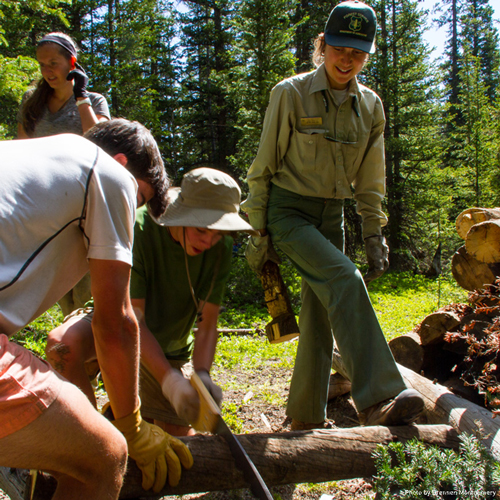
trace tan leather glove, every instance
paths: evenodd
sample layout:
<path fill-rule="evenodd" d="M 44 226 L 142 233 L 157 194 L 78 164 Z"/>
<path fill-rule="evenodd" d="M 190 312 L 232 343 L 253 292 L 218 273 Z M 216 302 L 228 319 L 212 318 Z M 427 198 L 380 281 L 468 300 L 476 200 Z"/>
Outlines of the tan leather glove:
<path fill-rule="evenodd" d="M 172 368 L 164 377 L 161 385 L 163 394 L 169 401 L 179 417 L 185 420 L 191 424 L 197 421 L 200 409 L 200 400 L 197 392 L 186 378 L 182 374 L 179 370 Z"/>
<path fill-rule="evenodd" d="M 152 488 L 155 493 L 159 493 L 165 484 L 168 475 L 169 486 L 175 486 L 179 483 L 181 476 L 181 463 L 187 470 L 193 466 L 193 459 L 191 453 L 185 444 L 170 435 L 157 426 L 142 421 L 139 407 L 135 412 L 125 417 L 112 421 L 116 428 L 121 431 L 127 441 L 129 456 L 135 461 L 142 472 L 142 486 L 146 491 Z"/>
<path fill-rule="evenodd" d="M 220 407 L 222 399 L 223 393 L 221 388 L 213 382 L 208 371 L 206 370 L 198 370 L 196 372 L 202 381 L 216 403 Z"/>
<path fill-rule="evenodd" d="M 378 235 L 365 238 L 365 250 L 369 267 L 368 271 L 363 278 L 366 284 L 383 275 L 385 271 L 389 268 L 389 262 L 388 257 L 389 249 L 386 243 L 385 237 Z"/>
<path fill-rule="evenodd" d="M 273 247 L 271 239 L 269 235 L 259 237 L 255 236 L 250 236 L 245 251 L 245 256 L 251 269 L 256 272 L 260 273 L 265 263 L 270 260 L 278 264 L 282 261 Z"/>

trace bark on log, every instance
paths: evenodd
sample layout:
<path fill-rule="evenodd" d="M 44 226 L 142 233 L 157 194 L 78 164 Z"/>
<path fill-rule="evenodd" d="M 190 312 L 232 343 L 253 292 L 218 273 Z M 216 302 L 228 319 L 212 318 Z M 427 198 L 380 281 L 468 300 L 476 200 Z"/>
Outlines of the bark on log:
<path fill-rule="evenodd" d="M 500 262 L 500 221 L 496 220 L 491 221 L 486 221 L 472 226 L 466 236 L 466 249 L 469 254 L 481 262 L 490 263 Z"/>
<path fill-rule="evenodd" d="M 500 219 L 500 208 L 491 208 L 493 209 L 472 207 L 465 210 L 456 218 L 456 227 L 458 235 L 465 241 L 468 232 L 473 225 L 489 220 Z"/>
<path fill-rule="evenodd" d="M 425 318 L 419 326 L 416 331 L 420 338 L 422 347 L 431 344 L 436 344 L 443 341 L 444 337 L 447 332 L 452 331 L 460 324 L 460 317 L 455 313 L 451 311 L 436 311 Z"/>
<path fill-rule="evenodd" d="M 480 289 L 487 285 L 492 284 L 495 280 L 497 276 L 500 276 L 500 264 L 496 263 L 490 264 L 481 262 L 469 254 L 463 245 L 454 255 L 452 259 L 452 273 L 457 283 L 463 288 L 470 291 Z"/>
<path fill-rule="evenodd" d="M 375 472 L 372 455 L 378 444 L 388 444 L 394 441 L 406 441 L 415 437 L 426 443 L 443 447 L 458 449 L 459 443 L 456 432 L 449 426 L 445 425 L 425 426 L 379 427 L 361 427 L 342 429 L 303 431 L 275 434 L 249 434 L 237 436 L 268 486 L 314 482 L 321 482 L 372 476 Z M 199 435 L 181 439 L 189 446 L 194 458 L 194 464 L 191 470 L 183 470 L 180 484 L 175 487 L 166 486 L 159 494 L 144 491 L 141 486 L 142 475 L 134 462 L 130 463 L 120 498 L 125 499 L 148 497 L 160 498 L 165 495 L 178 495 L 211 491 L 247 488 L 243 475 L 236 467 L 226 441 L 220 436 Z M 23 493 L 11 483 L 7 484 L 9 476 L 7 468 L 0 468 L 0 486 L 15 500 L 21 500 Z M 45 489 L 44 497 L 35 495 L 34 500 L 49 500 Z M 55 488 L 55 480 L 50 478 L 51 485 Z"/>
<path fill-rule="evenodd" d="M 403 366 L 398 364 L 399 369 L 407 386 L 416 389 L 423 396 L 425 404 L 425 413 L 428 423 L 450 425 L 459 432 L 465 432 L 469 434 L 476 434 L 479 428 L 484 438 L 482 442 L 496 460 L 500 460 L 500 419 L 495 419 L 492 412 L 452 393 L 442 385 L 436 384 Z M 348 378 L 340 353 L 335 348 L 332 366 L 336 370 Z"/>
<path fill-rule="evenodd" d="M 420 338 L 418 334 L 412 331 L 411 333 L 394 338 L 388 343 L 395 360 L 400 364 L 418 373 L 419 373 L 422 368 L 424 357 L 424 350 L 421 344 Z"/>
<path fill-rule="evenodd" d="M 346 394 L 350 392 L 351 388 L 351 382 L 341 374 L 337 372 L 330 376 L 330 381 L 328 395 L 328 401 L 335 398 Z"/>

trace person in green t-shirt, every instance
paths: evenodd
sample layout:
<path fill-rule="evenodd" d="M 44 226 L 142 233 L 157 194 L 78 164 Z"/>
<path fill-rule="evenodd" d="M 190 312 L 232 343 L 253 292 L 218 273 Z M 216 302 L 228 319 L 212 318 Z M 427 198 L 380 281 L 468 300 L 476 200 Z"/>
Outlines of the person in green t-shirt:
<path fill-rule="evenodd" d="M 133 263 L 130 286 L 131 300 L 140 326 L 141 342 L 140 391 L 142 415 L 176 436 L 195 433 L 188 425 L 197 419 L 199 408 L 199 397 L 188 380 L 193 371 L 197 372 L 218 404 L 222 398 L 222 391 L 211 379 L 209 373 L 215 353 L 217 338 L 217 321 L 224 290 L 229 274 L 233 242 L 230 232 L 243 231 L 254 234 L 252 227 L 239 216 L 240 190 L 237 184 L 229 175 L 211 168 L 199 168 L 185 174 L 180 188 L 169 188 L 167 209 L 161 217 L 153 219 L 146 209 L 138 210 L 134 232 Z M 89 379 L 90 367 L 98 370 L 91 326 L 93 311 L 91 307 L 77 311 L 65 319 L 64 323 L 49 334 L 46 351 L 48 360 L 55 369 L 80 388 L 96 406 L 95 396 Z"/>

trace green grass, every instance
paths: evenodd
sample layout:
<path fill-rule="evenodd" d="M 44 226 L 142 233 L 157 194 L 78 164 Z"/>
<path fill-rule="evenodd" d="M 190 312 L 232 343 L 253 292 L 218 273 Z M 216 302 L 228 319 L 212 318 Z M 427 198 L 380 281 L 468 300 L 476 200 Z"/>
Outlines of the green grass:
<path fill-rule="evenodd" d="M 450 278 L 442 277 L 437 280 L 429 280 L 422 276 L 408 273 L 387 273 L 369 285 L 369 294 L 385 335 L 388 340 L 396 336 L 408 333 L 428 315 L 443 306 L 455 302 L 467 302 L 467 292 L 462 289 Z M 217 370 L 229 370 L 237 366 L 240 370 L 257 370 L 263 367 L 288 368 L 293 367 L 297 342 L 293 341 L 279 344 L 270 344 L 264 332 L 265 326 L 271 319 L 265 307 L 262 291 L 255 288 L 242 294 L 252 297 L 252 301 L 246 305 L 235 301 L 234 295 L 226 301 L 226 310 L 220 315 L 219 328 L 251 328 L 258 332 L 252 335 L 233 335 L 220 337 L 214 362 Z M 47 333 L 62 321 L 62 315 L 58 306 L 53 307 L 13 338 L 17 341 L 43 358 Z M 295 290 L 290 290 L 293 302 L 298 300 L 298 277 L 288 276 L 287 281 L 293 280 Z M 296 308 L 296 313 L 301 308 L 299 303 Z"/>
<path fill-rule="evenodd" d="M 446 277 L 430 280 L 420 275 L 413 275 L 409 273 L 388 273 L 369 285 L 369 294 L 383 331 L 388 340 L 400 335 L 408 333 L 424 319 L 427 315 L 448 304 L 453 303 L 467 302 L 467 292 L 459 287 L 452 278 Z"/>

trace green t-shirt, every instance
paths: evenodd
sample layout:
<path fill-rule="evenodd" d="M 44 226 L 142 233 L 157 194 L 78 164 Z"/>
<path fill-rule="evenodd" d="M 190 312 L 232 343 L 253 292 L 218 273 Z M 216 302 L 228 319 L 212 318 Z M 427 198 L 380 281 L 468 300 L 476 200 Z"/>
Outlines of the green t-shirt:
<path fill-rule="evenodd" d="M 145 299 L 146 304 L 145 317 L 146 324 L 158 341 L 167 357 L 173 359 L 190 359 L 193 343 L 192 329 L 196 316 L 196 307 L 191 293 L 187 275 L 184 249 L 172 239 L 167 228 L 156 224 L 144 207 L 137 211 L 136 223 L 134 230 L 133 265 L 131 273 L 130 295 L 132 299 Z M 221 303 L 230 268 L 233 241 L 231 237 L 225 235 L 218 243 L 208 250 L 197 256 L 188 256 L 188 264 L 191 281 L 197 300 L 203 300 L 215 304 Z M 211 294 L 207 297 L 210 289 L 219 258 L 219 268 Z"/>

